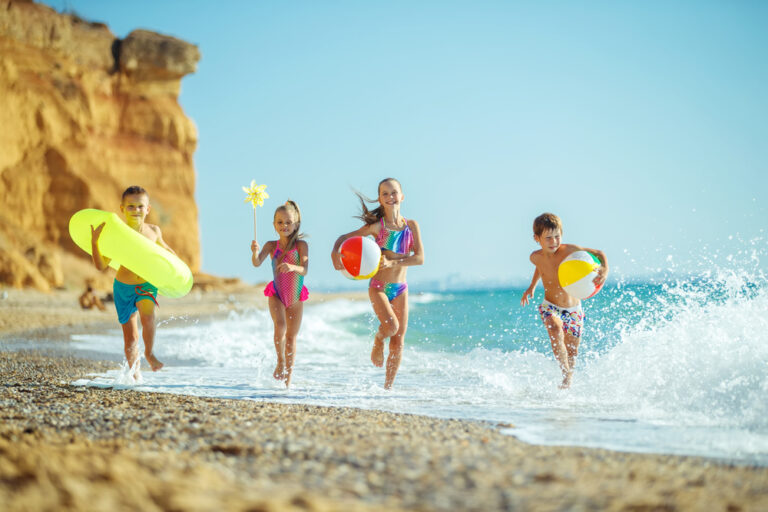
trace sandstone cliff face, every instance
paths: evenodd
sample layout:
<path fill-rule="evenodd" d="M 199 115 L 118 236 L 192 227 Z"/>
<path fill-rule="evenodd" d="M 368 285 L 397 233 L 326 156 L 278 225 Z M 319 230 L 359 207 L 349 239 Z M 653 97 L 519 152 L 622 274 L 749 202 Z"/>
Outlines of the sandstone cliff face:
<path fill-rule="evenodd" d="M 195 273 L 200 267 L 200 255 L 193 158 L 198 136 L 194 124 L 185 116 L 177 100 L 182 76 L 194 72 L 200 55 L 196 46 L 167 36 L 139 30 L 119 41 L 104 24 L 89 23 L 29 1 L 0 0 L 0 284 L 35 287 L 44 290 L 76 282 L 69 278 L 72 271 L 78 278 L 89 273 L 87 256 L 72 243 L 68 234 L 69 217 L 83 207 L 119 212 L 120 195 L 126 187 L 137 184 L 149 190 L 153 209 L 146 221 L 160 225 L 166 240 Z"/>

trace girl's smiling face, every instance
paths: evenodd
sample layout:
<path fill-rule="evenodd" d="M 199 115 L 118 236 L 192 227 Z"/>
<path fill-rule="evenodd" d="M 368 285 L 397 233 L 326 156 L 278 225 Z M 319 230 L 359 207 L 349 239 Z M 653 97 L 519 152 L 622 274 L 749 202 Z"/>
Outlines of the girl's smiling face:
<path fill-rule="evenodd" d="M 404 197 L 400 187 L 399 183 L 393 180 L 389 180 L 380 184 L 378 200 L 381 206 L 388 210 L 400 205 Z"/>
<path fill-rule="evenodd" d="M 275 214 L 273 224 L 276 231 L 281 237 L 288 237 L 295 231 L 297 224 L 292 213 L 282 210 L 278 210 Z"/>

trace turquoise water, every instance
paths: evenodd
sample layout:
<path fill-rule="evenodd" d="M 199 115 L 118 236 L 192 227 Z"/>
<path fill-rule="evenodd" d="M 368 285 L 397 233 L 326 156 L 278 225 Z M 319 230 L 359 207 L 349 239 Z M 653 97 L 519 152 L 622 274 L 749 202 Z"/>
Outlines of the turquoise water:
<path fill-rule="evenodd" d="M 700 455 L 768 466 L 768 282 L 756 261 L 684 276 L 660 276 L 655 282 L 637 283 L 609 282 L 597 296 L 584 302 L 586 321 L 572 389 L 559 391 L 560 374 L 535 306 L 519 306 L 522 289 L 427 291 L 411 286 L 411 316 L 402 365 L 393 391 L 383 390 L 383 369 L 374 368 L 368 359 L 376 323 L 367 302 L 341 300 L 306 306 L 292 388 L 288 391 L 271 378 L 274 362 L 271 321 L 267 312 L 253 308 L 224 320 L 159 327 L 156 353 L 169 367 L 157 373 L 144 372 L 144 383 L 128 386 L 143 390 L 240 399 L 356 407 L 515 424 L 503 431 L 528 442 L 602 447 L 634 451 Z M 121 333 L 117 329 L 105 335 L 75 335 L 74 346 L 87 350 L 122 352 Z M 132 380 L 122 371 L 112 371 L 77 384 L 97 386 L 123 386 Z M 540 302 L 543 293 L 539 288 L 533 304 Z"/>

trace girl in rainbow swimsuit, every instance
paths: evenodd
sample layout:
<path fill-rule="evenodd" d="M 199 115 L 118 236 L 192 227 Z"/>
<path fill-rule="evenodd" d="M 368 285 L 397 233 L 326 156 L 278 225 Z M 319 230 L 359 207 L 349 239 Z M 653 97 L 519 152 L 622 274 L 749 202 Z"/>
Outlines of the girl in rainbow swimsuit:
<path fill-rule="evenodd" d="M 308 246 L 300 232 L 301 216 L 300 211 L 295 202 L 288 200 L 285 204 L 278 207 L 275 211 L 273 225 L 280 239 L 267 242 L 261 250 L 256 240 L 251 242 L 252 264 L 258 268 L 267 256 L 271 256 L 274 280 L 265 287 L 264 293 L 268 298 L 270 312 L 274 325 L 274 342 L 277 355 L 277 364 L 273 374 L 275 379 L 285 381 L 286 387 L 290 386 L 295 350 L 295 343 L 302 319 L 303 303 L 309 296 L 303 281 L 308 269 Z"/>
<path fill-rule="evenodd" d="M 391 389 L 401 361 L 405 333 L 408 325 L 408 296 L 406 279 L 407 267 L 424 263 L 424 252 L 418 224 L 415 220 L 407 220 L 400 213 L 400 206 L 404 198 L 401 185 L 396 179 L 386 178 L 379 183 L 377 200 L 370 200 L 358 193 L 363 213 L 359 217 L 365 224 L 359 229 L 341 236 L 337 240 L 332 251 L 333 266 L 339 271 L 343 268 L 339 248 L 346 239 L 356 236 L 372 236 L 382 250 L 379 270 L 370 281 L 369 290 L 369 297 L 380 324 L 374 339 L 371 360 L 375 366 L 382 367 L 384 362 L 384 340 L 389 338 L 389 355 L 386 363 L 384 388 Z M 379 202 L 379 207 L 369 211 L 365 202 Z"/>

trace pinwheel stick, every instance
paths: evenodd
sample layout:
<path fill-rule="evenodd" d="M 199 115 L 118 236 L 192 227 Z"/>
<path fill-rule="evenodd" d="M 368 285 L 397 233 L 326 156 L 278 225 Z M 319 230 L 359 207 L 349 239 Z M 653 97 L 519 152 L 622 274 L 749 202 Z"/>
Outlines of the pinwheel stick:
<path fill-rule="evenodd" d="M 265 190 L 267 185 L 257 185 L 253 179 L 249 187 L 242 187 L 244 192 L 247 194 L 245 201 L 251 203 L 253 207 L 254 231 L 254 240 L 257 240 L 257 216 L 256 212 L 257 206 L 263 206 L 264 199 L 269 197 Z"/>

